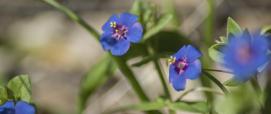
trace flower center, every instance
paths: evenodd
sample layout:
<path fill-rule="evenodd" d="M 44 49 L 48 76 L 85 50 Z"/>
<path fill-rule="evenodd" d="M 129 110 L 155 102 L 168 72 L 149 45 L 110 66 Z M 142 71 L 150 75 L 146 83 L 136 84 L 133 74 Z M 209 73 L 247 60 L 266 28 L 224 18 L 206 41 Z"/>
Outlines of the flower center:
<path fill-rule="evenodd" d="M 171 58 L 167 61 L 171 64 L 174 65 L 175 69 L 175 71 L 179 74 L 181 74 L 187 69 L 189 64 L 188 63 L 186 58 L 184 58 L 176 60 L 176 58 L 174 57 L 169 57 Z"/>
<path fill-rule="evenodd" d="M 244 46 L 237 50 L 237 58 L 240 63 L 245 64 L 249 62 L 251 60 L 252 56 L 252 52 L 251 48 L 247 45 Z"/>
<path fill-rule="evenodd" d="M 120 24 L 118 24 L 115 22 L 111 22 L 110 25 L 113 29 L 113 32 L 112 37 L 117 40 L 126 39 L 127 34 L 128 30 L 129 29 L 125 26 Z"/>

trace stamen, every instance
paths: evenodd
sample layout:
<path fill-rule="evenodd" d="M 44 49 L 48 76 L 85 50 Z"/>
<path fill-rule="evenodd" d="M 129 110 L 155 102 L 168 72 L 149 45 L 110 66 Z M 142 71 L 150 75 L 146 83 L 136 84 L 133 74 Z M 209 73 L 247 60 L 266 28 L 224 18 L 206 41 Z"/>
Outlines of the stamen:
<path fill-rule="evenodd" d="M 110 23 L 110 27 L 115 28 L 116 28 L 116 24 L 117 25 L 115 21 L 111 22 Z"/>
<path fill-rule="evenodd" d="M 176 57 L 170 56 L 170 57 L 167 62 L 168 62 L 169 65 L 175 63 L 176 59 Z"/>

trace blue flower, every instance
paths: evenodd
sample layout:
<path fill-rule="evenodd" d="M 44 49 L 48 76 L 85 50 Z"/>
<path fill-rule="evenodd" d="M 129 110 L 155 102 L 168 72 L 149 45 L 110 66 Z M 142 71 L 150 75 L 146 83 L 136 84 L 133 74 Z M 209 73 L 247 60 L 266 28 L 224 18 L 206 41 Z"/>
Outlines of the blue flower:
<path fill-rule="evenodd" d="M 13 102 L 15 101 L 7 101 L 7 102 L 0 106 L 0 114 L 34 114 L 36 113 L 35 108 L 31 105 L 23 101 Z"/>
<path fill-rule="evenodd" d="M 200 76 L 201 70 L 201 63 L 199 59 L 197 59 L 203 55 L 196 49 L 190 45 L 187 46 L 184 46 L 175 54 L 169 59 L 170 66 L 169 67 L 169 81 L 173 86 L 176 91 L 180 91 L 185 89 L 186 81 L 186 79 L 190 79 L 192 80 L 196 79 Z"/>
<path fill-rule="evenodd" d="M 252 37 L 249 32 L 247 30 L 237 35 L 232 35 L 229 37 L 229 41 L 227 45 L 223 48 L 224 57 L 224 66 L 229 69 L 232 70 L 235 75 L 234 78 L 238 81 L 244 81 L 248 80 L 252 76 L 256 74 L 258 70 L 258 68 L 265 64 L 267 62 L 268 58 L 267 51 L 268 53 L 268 44 L 265 36 L 258 34 L 254 34 Z"/>
<path fill-rule="evenodd" d="M 112 15 L 106 23 L 102 26 L 103 33 L 101 36 L 100 41 L 104 49 L 104 50 L 109 51 L 114 55 L 119 56 L 123 55 L 129 50 L 130 46 L 130 42 L 134 43 L 138 43 L 141 39 L 142 37 L 143 29 L 141 25 L 137 20 L 138 20 L 138 17 L 135 15 L 128 13 L 123 13 L 119 15 Z"/>

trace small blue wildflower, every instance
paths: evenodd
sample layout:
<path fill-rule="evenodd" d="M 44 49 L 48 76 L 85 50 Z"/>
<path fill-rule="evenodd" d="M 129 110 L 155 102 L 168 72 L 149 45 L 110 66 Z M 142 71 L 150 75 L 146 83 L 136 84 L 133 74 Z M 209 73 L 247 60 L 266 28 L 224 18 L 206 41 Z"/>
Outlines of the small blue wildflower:
<path fill-rule="evenodd" d="M 246 29 L 245 31 L 237 35 L 232 35 L 229 37 L 229 41 L 227 45 L 223 48 L 224 57 L 224 66 L 229 69 L 232 70 L 235 75 L 234 78 L 238 81 L 245 81 L 249 79 L 249 78 L 257 73 L 259 67 L 260 67 L 266 63 L 268 59 L 268 54 L 267 56 L 268 48 L 268 44 L 266 40 L 266 37 L 257 33 L 252 36 L 250 34 Z"/>
<path fill-rule="evenodd" d="M 128 13 L 122 13 L 119 15 L 112 15 L 106 23 L 102 26 L 103 33 L 100 39 L 100 41 L 104 49 L 104 50 L 108 51 L 110 50 L 113 55 L 119 56 L 123 55 L 127 52 L 130 47 L 130 42 L 134 43 L 138 43 L 141 39 L 142 37 L 143 29 L 140 23 L 136 20 L 139 18 L 135 15 Z"/>
<path fill-rule="evenodd" d="M 198 78 L 201 72 L 201 63 L 199 59 L 197 59 L 203 55 L 196 49 L 190 45 L 187 46 L 183 46 L 177 53 L 172 56 L 171 57 L 168 62 L 170 63 L 169 70 L 169 81 L 173 86 L 176 91 L 180 91 L 185 89 L 186 79 L 190 79 L 193 80 Z"/>
<path fill-rule="evenodd" d="M 34 114 L 36 113 L 35 108 L 31 105 L 23 101 L 13 102 L 15 101 L 7 101 L 7 102 L 0 106 L 0 114 Z"/>

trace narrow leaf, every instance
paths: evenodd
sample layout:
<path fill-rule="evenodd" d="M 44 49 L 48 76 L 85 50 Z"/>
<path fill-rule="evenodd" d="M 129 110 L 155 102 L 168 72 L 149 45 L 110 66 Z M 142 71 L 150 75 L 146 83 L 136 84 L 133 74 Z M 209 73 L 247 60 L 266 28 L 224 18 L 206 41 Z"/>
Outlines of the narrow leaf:
<path fill-rule="evenodd" d="M 228 80 L 223 83 L 224 85 L 232 87 L 242 85 L 240 84 L 244 84 L 233 79 L 230 79 Z"/>
<path fill-rule="evenodd" d="M 81 114 L 84 109 L 85 109 L 86 105 L 88 99 L 91 95 L 96 89 L 98 87 L 104 83 L 108 78 L 110 75 L 116 68 L 115 64 L 113 64 L 112 60 L 108 57 L 110 56 L 107 56 L 101 60 L 96 64 L 92 67 L 85 77 L 82 79 L 80 91 L 79 102 L 79 111 Z"/>
<path fill-rule="evenodd" d="M 211 74 L 205 71 L 203 71 L 204 75 L 206 76 L 218 86 L 225 94 L 228 94 L 230 92 L 225 88 L 227 87 L 223 87 L 225 86 L 217 79 Z"/>
<path fill-rule="evenodd" d="M 170 22 L 173 17 L 172 14 L 168 14 L 161 17 L 161 18 L 156 25 L 157 26 L 152 27 L 151 29 L 146 32 L 143 38 L 144 39 L 146 40 L 147 39 L 156 34 L 162 30 L 163 30 L 164 27 Z"/>
<path fill-rule="evenodd" d="M 227 24 L 227 36 L 228 38 L 229 34 L 236 34 L 242 32 L 242 30 L 240 26 L 238 26 L 240 25 L 236 23 L 238 22 L 236 22 L 230 17 L 228 17 Z"/>
<path fill-rule="evenodd" d="M 191 112 L 206 113 L 209 111 L 209 108 L 207 103 L 205 102 L 183 102 L 179 101 L 181 102 L 177 102 L 169 104 L 169 108 L 173 110 L 179 110 Z"/>
<path fill-rule="evenodd" d="M 159 110 L 165 107 L 165 103 L 163 102 L 143 102 L 143 103 L 131 105 L 129 105 L 122 107 L 114 109 L 110 111 L 103 113 L 106 114 L 110 114 L 120 112 L 131 110 L 144 111 L 150 111 Z"/>
<path fill-rule="evenodd" d="M 222 57 L 223 59 L 223 53 L 220 52 L 222 47 L 226 44 L 218 43 L 220 44 L 215 44 L 211 46 L 208 50 L 208 53 L 211 59 L 214 61 L 219 63 L 223 63 Z"/>
<path fill-rule="evenodd" d="M 16 100 L 22 100 L 27 102 L 30 103 L 32 102 L 31 93 L 32 95 L 31 88 L 31 84 L 30 79 L 28 75 L 21 75 L 17 76 L 9 81 L 7 85 L 7 88 L 12 92 L 13 96 Z"/>
<path fill-rule="evenodd" d="M 2 86 L 0 86 L 0 105 L 4 103 L 8 100 L 8 94 L 6 88 Z"/>

